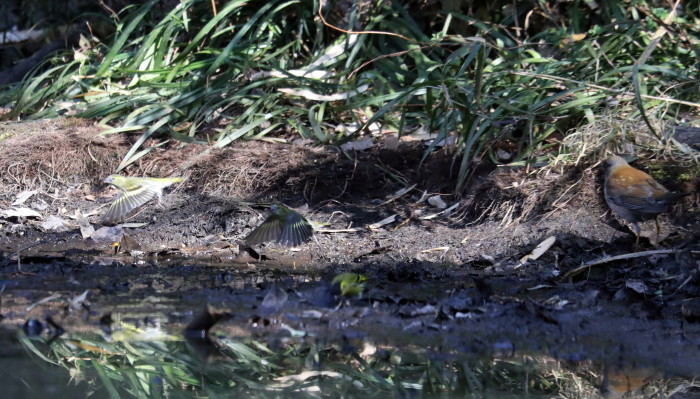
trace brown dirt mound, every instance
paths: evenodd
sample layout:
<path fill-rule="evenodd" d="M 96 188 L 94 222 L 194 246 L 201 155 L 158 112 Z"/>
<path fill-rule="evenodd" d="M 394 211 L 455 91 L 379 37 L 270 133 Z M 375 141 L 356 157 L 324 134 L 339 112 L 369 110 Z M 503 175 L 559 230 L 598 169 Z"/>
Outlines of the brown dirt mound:
<path fill-rule="evenodd" d="M 99 176 L 109 174 L 116 166 L 124 154 L 121 150 L 123 137 L 115 136 L 102 136 L 96 135 L 100 130 L 87 121 L 76 119 L 57 119 L 20 123 L 0 124 L 0 144 L 4 150 L 0 154 L 0 181 L 5 195 L 11 196 L 23 190 L 36 189 L 51 191 L 59 185 L 73 184 L 83 182 L 88 178 L 93 181 Z"/>
<path fill-rule="evenodd" d="M 317 208 L 326 204 L 351 204 L 374 207 L 383 203 L 390 210 L 408 218 L 412 217 L 416 203 L 422 194 L 440 194 L 449 204 L 461 200 L 462 204 L 449 220 L 457 225 L 473 225 L 487 220 L 498 221 L 505 226 L 531 217 L 545 216 L 562 209 L 598 206 L 602 215 L 606 209 L 600 190 L 600 171 L 586 164 L 557 173 L 551 168 L 531 170 L 498 167 L 485 163 L 476 168 L 462 198 L 453 195 L 456 173 L 452 155 L 441 151 L 430 154 L 423 162 L 424 147 L 414 143 L 401 143 L 397 148 L 388 148 L 380 142 L 368 151 L 345 153 L 333 146 L 310 146 L 260 141 L 241 141 L 230 147 L 217 149 L 197 144 L 184 145 L 171 141 L 157 148 L 157 138 L 145 143 L 144 148 L 152 147 L 151 151 L 126 168 L 124 174 L 160 177 L 178 175 L 186 177 L 187 181 L 182 188 L 190 194 L 255 201 L 281 201 L 294 206 L 307 203 Z M 8 202 L 21 190 L 36 189 L 48 193 L 63 187 L 84 187 L 83 192 L 103 190 L 102 179 L 116 169 L 138 135 L 100 135 L 101 128 L 85 120 L 60 118 L 19 124 L 0 124 L 0 146 L 5 149 L 0 152 L 0 184 L 2 194 Z M 402 198 L 390 199 L 397 191 L 415 185 L 413 192 Z M 695 198 L 689 197 L 685 203 L 691 204 Z"/>

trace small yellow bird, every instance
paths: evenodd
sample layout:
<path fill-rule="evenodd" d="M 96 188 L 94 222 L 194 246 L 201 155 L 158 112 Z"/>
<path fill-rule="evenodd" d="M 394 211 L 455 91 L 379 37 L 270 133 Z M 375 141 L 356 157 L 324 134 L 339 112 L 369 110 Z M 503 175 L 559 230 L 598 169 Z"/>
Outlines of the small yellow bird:
<path fill-rule="evenodd" d="M 289 246 L 295 247 L 310 240 L 313 234 L 313 229 L 310 223 L 299 213 L 280 204 L 272 204 L 270 207 L 271 215 L 260 225 L 253 230 L 245 239 L 248 245 L 256 245 L 264 242 L 275 241 L 279 244 Z"/>
<path fill-rule="evenodd" d="M 342 273 L 335 276 L 331 282 L 332 286 L 338 288 L 342 296 L 362 296 L 367 278 L 365 275 L 354 273 Z"/>
<path fill-rule="evenodd" d="M 103 222 L 110 223 L 115 223 L 120 221 L 131 212 L 156 197 L 161 204 L 162 200 L 163 189 L 173 184 L 183 181 L 180 177 L 170 178 L 125 177 L 118 175 L 110 175 L 103 181 L 120 189 L 121 193 L 112 203 L 102 219 Z"/>

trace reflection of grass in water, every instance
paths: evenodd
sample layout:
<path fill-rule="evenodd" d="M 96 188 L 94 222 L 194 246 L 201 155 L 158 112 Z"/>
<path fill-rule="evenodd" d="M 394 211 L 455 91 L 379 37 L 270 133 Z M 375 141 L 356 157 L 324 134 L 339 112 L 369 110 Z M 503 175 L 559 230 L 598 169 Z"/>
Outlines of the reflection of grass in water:
<path fill-rule="evenodd" d="M 382 395 L 401 396 L 420 394 L 434 396 L 472 395 L 487 396 L 515 395 L 548 396 L 559 393 L 563 386 L 586 386 L 589 395 L 592 386 L 559 367 L 560 362 L 510 357 L 506 359 L 440 360 L 431 359 L 424 349 L 377 348 L 366 344 L 362 353 L 332 344 L 322 344 L 290 338 L 276 350 L 257 340 L 240 341 L 225 338 L 190 340 L 163 335 L 160 340 L 128 340 L 107 342 L 97 335 L 57 340 L 47 346 L 46 339 L 31 340 L 22 335 L 19 340 L 25 348 L 46 362 L 66 368 L 77 382 L 83 380 L 96 390 L 104 388 L 111 397 L 214 397 L 244 394 L 266 397 L 321 395 L 325 397 L 362 397 Z"/>

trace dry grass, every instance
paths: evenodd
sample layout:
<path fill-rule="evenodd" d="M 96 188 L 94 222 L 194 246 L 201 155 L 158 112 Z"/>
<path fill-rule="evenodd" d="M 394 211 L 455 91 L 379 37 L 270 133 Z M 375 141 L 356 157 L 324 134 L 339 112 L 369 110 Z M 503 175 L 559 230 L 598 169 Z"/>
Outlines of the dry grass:
<path fill-rule="evenodd" d="M 182 145 L 172 141 L 149 153 L 127 168 L 125 174 L 156 177 L 181 176 L 187 178 L 184 188 L 191 193 L 253 201 L 282 201 L 320 203 L 331 200 L 353 202 L 382 197 L 401 188 L 393 176 L 400 176 L 406 186 L 416 184 L 419 191 L 446 194 L 451 191 L 455 178 L 449 156 L 437 153 L 420 166 L 421 146 L 394 151 L 380 148 L 346 157 L 331 146 L 300 146 L 260 141 L 241 141 L 237 145 L 219 149 L 197 144 Z M 607 151 L 623 150 L 618 146 L 626 141 L 640 146 L 655 139 L 650 135 L 632 133 L 645 130 L 639 125 L 624 124 L 610 115 L 581 130 L 569 146 L 583 155 L 577 165 L 567 164 L 564 152 L 558 165 L 532 169 L 484 166 L 474 174 L 462 200 L 462 206 L 450 219 L 457 225 L 473 225 L 489 220 L 498 221 L 504 229 L 534 217 L 546 216 L 568 207 L 587 207 L 598 204 L 602 215 L 607 209 L 600 194 L 601 169 L 588 159 L 602 156 Z M 81 120 L 60 118 L 55 120 L 0 125 L 0 191 L 4 200 L 13 200 L 20 191 L 37 189 L 46 193 L 63 192 L 68 187 L 79 188 L 86 193 L 102 190 L 104 176 L 112 174 L 132 144 L 126 135 L 100 136 L 101 128 Z M 683 191 L 693 191 L 694 185 Z M 666 167 L 671 177 L 675 174 Z"/>
<path fill-rule="evenodd" d="M 75 119 L 56 119 L 17 123 L 8 123 L 0 125 L 0 145 L 2 149 L 0 153 L 0 183 L 4 197 L 12 197 L 23 190 L 38 189 L 48 192 L 53 191 L 60 186 L 74 185 L 88 182 L 95 184 L 101 177 L 110 173 L 116 166 L 125 152 L 120 149 L 124 137 L 108 136 L 98 136 L 100 129 L 86 121 Z"/>
<path fill-rule="evenodd" d="M 128 167 L 123 174 L 154 177 L 183 176 L 188 179 L 186 186 L 200 194 L 239 198 L 250 198 L 277 190 L 292 192 L 303 190 L 308 184 L 308 177 L 319 164 L 334 164 L 339 153 L 323 147 L 302 147 L 258 141 L 241 142 L 235 146 L 217 149 L 197 144 L 182 145 L 172 141 L 165 145 L 155 149 Z M 105 176 L 114 172 L 132 144 L 126 135 L 100 135 L 102 129 L 85 120 L 57 118 L 59 119 L 0 124 L 0 190 L 4 199 L 11 200 L 20 192 L 26 190 L 37 190 L 48 193 L 68 187 L 83 186 L 100 187 Z M 145 143 L 145 147 L 157 144 L 155 140 Z M 87 193 L 91 187 L 84 188 Z"/>
<path fill-rule="evenodd" d="M 0 188 L 3 198 L 10 200 L 23 190 L 37 190 L 49 193 L 66 187 L 85 186 L 97 187 L 107 175 L 112 174 L 131 146 L 126 135 L 100 135 L 102 129 L 91 122 L 80 119 L 64 118 L 0 124 Z M 167 176 L 177 173 L 177 165 L 197 150 L 196 146 L 188 146 L 168 151 L 163 148 L 156 149 L 129 168 L 129 175 Z M 85 191 L 91 191 L 89 187 L 85 187 Z"/>
<path fill-rule="evenodd" d="M 187 177 L 186 188 L 199 194 L 248 200 L 264 200 L 303 196 L 308 203 L 334 199 L 373 196 L 396 189 L 397 185 L 386 173 L 389 169 L 411 184 L 416 183 L 423 190 L 446 193 L 450 191 L 449 157 L 439 154 L 419 168 L 421 147 L 394 153 L 385 151 L 358 153 L 355 162 L 330 147 L 311 146 L 307 147 L 258 141 L 243 141 L 234 146 L 218 149 L 196 144 L 183 145 L 171 142 L 152 151 L 127 168 L 127 175 L 162 177 L 175 175 Z M 81 120 L 60 118 L 55 120 L 0 125 L 0 136 L 9 136 L 0 141 L 0 171 L 3 171 L 0 184 L 5 199 L 12 200 L 20 191 L 37 189 L 47 193 L 71 187 L 82 187 L 84 192 L 101 190 L 103 178 L 112 173 L 131 146 L 125 135 L 100 136 L 100 127 Z M 453 220 L 457 223 L 479 223 L 486 220 L 499 220 L 504 227 L 521 221 L 551 207 L 553 201 L 564 193 L 571 178 L 564 173 L 525 173 L 521 170 L 505 168 L 493 172 L 487 167 L 474 181 L 468 190 L 462 210 Z M 593 179 L 588 179 L 583 186 L 592 187 Z M 575 196 L 580 190 L 570 190 L 569 196 Z"/>
<path fill-rule="evenodd" d="M 197 188 L 201 193 L 215 196 L 236 197 L 252 197 L 280 186 L 294 185 L 295 178 L 299 178 L 308 169 L 314 168 L 315 161 L 335 159 L 335 155 L 320 147 L 301 147 L 257 141 L 239 142 L 236 146 L 220 149 L 213 149 L 207 154 L 199 157 L 190 169 L 189 183 Z"/>
<path fill-rule="evenodd" d="M 648 127 L 640 117 L 630 115 L 620 112 L 611 111 L 606 114 L 597 115 L 594 121 L 584 125 L 566 135 L 562 142 L 559 153 L 554 157 L 551 167 L 555 167 L 572 163 L 577 164 L 583 160 L 594 162 L 603 160 L 612 154 L 641 154 L 652 155 L 656 158 L 672 159 L 678 162 L 689 163 L 700 163 L 700 156 L 697 152 L 687 153 L 678 148 L 672 141 L 658 138 Z M 649 118 L 655 131 L 662 133 L 670 131 L 672 126 L 669 121 L 657 118 Z"/>

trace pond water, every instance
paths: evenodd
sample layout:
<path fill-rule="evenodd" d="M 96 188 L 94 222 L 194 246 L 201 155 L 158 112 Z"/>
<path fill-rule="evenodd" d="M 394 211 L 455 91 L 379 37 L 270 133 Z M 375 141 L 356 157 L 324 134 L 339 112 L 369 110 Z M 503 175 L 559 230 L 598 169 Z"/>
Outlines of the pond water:
<path fill-rule="evenodd" d="M 606 296 L 578 281 L 547 288 L 504 276 L 459 278 L 458 266 L 420 263 L 377 268 L 363 266 L 367 277 L 361 295 L 343 297 L 327 272 L 328 266 L 240 263 L 218 258 L 118 257 L 87 260 L 87 256 L 26 255 L 19 264 L 11 257 L 2 258 L 2 306 L 0 374 L 4 397 L 186 397 L 372 397 L 457 396 L 496 397 L 690 397 L 700 392 L 694 381 L 700 374 L 700 330 L 695 323 L 656 316 L 647 302 L 633 302 Z"/>

